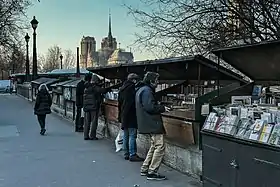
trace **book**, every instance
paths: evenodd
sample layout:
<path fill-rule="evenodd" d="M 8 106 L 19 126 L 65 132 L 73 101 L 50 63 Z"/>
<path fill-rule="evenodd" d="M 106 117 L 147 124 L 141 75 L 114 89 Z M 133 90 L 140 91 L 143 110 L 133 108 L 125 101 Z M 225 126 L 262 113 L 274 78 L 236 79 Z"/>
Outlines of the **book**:
<path fill-rule="evenodd" d="M 279 123 L 275 125 L 271 134 L 269 141 L 269 143 L 273 145 L 280 146 L 280 125 Z"/>
<path fill-rule="evenodd" d="M 212 130 L 214 130 L 216 128 L 216 124 L 217 124 L 219 118 L 218 118 L 216 113 L 211 112 L 208 116 L 204 124 L 203 129 Z"/>
<path fill-rule="evenodd" d="M 264 125 L 264 121 L 259 119 L 258 118 L 255 122 L 255 125 L 253 130 L 250 135 L 249 139 L 252 140 L 258 141 L 262 131 Z"/>
<path fill-rule="evenodd" d="M 265 121 L 260 137 L 259 141 L 264 143 L 268 143 L 270 135 L 271 135 L 272 130 L 274 126 L 273 124 L 270 124 Z"/>

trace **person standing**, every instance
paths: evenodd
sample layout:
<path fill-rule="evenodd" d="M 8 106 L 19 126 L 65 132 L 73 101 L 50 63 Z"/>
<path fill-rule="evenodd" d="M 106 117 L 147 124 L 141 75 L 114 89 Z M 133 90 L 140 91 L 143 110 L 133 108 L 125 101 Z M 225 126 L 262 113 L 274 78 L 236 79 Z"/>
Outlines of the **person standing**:
<path fill-rule="evenodd" d="M 41 128 L 40 134 L 43 135 L 44 135 L 46 131 L 45 126 L 46 115 L 51 113 L 51 110 L 52 100 L 47 87 L 45 84 L 41 84 L 43 85 L 40 85 L 39 90 L 37 94 L 34 109 L 34 114 L 37 115 L 37 118 Z"/>
<path fill-rule="evenodd" d="M 89 80 L 89 75 L 90 77 L 92 76 L 87 74 L 84 79 L 86 80 L 82 80 L 77 84 L 76 93 L 76 104 L 77 110 L 75 124 L 75 131 L 78 132 L 83 132 L 83 122 L 81 116 L 83 105 L 83 98 L 85 86 L 84 87 L 85 82 L 88 78 Z"/>
<path fill-rule="evenodd" d="M 110 89 L 104 88 L 102 88 L 98 85 L 100 84 L 100 80 L 98 76 L 94 74 L 93 74 L 91 78 L 85 83 L 84 100 L 84 105 L 83 109 L 85 113 L 84 137 L 84 140 L 99 140 L 96 136 L 96 129 L 97 131 L 99 113 L 103 96 L 103 94 L 107 93 Z"/>
<path fill-rule="evenodd" d="M 125 160 L 129 160 L 133 162 L 138 161 L 145 161 L 137 155 L 137 146 L 136 142 L 137 134 L 137 122 L 135 104 L 135 84 L 139 81 L 139 77 L 136 73 L 132 73 L 128 75 L 127 80 L 120 89 L 118 96 L 119 121 L 122 125 L 121 128 L 122 129 L 124 133 L 123 138 L 123 149 L 125 153 L 124 156 Z"/>
<path fill-rule="evenodd" d="M 164 141 L 165 127 L 164 129 L 161 113 L 168 111 L 168 108 L 160 105 L 156 99 L 155 94 L 155 90 L 158 84 L 159 74 L 154 72 L 147 72 L 144 77 L 143 81 L 143 85 L 137 88 L 136 97 L 135 96 L 136 102 L 136 113 L 137 117 L 138 129 L 139 133 L 148 135 L 151 140 L 151 145 L 145 160 L 142 165 L 141 170 L 141 176 L 147 176 L 147 180 L 164 180 L 167 178 L 159 174 L 158 171 L 163 159 L 165 151 L 165 145 Z"/>

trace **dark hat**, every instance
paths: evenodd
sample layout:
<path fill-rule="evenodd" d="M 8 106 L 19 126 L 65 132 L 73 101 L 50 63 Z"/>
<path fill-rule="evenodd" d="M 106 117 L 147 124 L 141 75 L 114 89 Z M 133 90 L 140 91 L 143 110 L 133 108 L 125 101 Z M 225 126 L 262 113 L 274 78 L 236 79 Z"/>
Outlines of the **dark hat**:
<path fill-rule="evenodd" d="M 100 78 L 95 74 L 93 74 L 92 77 L 92 82 L 95 83 L 99 83 L 100 82 Z"/>
<path fill-rule="evenodd" d="M 92 74 L 91 73 L 87 73 L 85 76 L 84 80 L 88 82 L 90 82 L 92 78 Z"/>
<path fill-rule="evenodd" d="M 127 77 L 127 80 L 139 80 L 139 76 L 138 75 L 134 73 L 130 73 Z"/>
<path fill-rule="evenodd" d="M 150 84 L 151 82 L 155 82 L 155 80 L 159 78 L 159 74 L 155 72 L 148 72 L 144 75 L 143 82 Z"/>

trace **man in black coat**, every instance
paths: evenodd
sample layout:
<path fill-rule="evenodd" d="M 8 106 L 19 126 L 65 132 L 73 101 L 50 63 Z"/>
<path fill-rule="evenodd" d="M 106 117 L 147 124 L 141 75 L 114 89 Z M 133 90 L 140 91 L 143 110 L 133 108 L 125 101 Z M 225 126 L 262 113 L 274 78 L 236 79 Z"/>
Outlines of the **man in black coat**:
<path fill-rule="evenodd" d="M 132 73 L 128 75 L 127 80 L 120 89 L 118 96 L 119 121 L 121 122 L 123 131 L 124 131 L 123 142 L 123 149 L 125 153 L 125 158 L 126 160 L 135 161 L 144 161 L 137 154 L 137 147 L 136 143 L 137 133 L 137 122 L 135 104 L 135 84 L 139 81 L 139 77 L 136 73 Z"/>
<path fill-rule="evenodd" d="M 97 131 L 99 113 L 101 105 L 102 99 L 102 95 L 106 93 L 111 90 L 108 88 L 101 88 L 99 84 L 100 84 L 100 80 L 98 76 L 94 74 L 93 74 L 91 79 L 86 82 L 85 85 L 84 98 L 83 109 L 85 113 L 84 137 L 85 140 L 99 140 L 96 136 L 96 129 Z"/>
<path fill-rule="evenodd" d="M 81 114 L 83 106 L 83 98 L 85 86 L 84 85 L 87 80 L 90 79 L 91 75 L 89 74 L 87 74 L 84 79 L 86 80 L 81 80 L 77 85 L 76 92 L 76 106 L 77 108 L 75 124 L 75 131 L 78 132 L 83 132 L 83 121 L 81 117 Z"/>
<path fill-rule="evenodd" d="M 143 85 L 137 88 L 135 100 L 136 100 L 136 109 L 137 121 L 139 133 L 143 134 L 147 134 L 151 140 L 151 146 L 144 162 L 141 168 L 141 175 L 145 176 L 146 174 L 148 180 L 162 180 L 167 179 L 163 176 L 158 174 L 158 170 L 161 164 L 165 151 L 165 147 L 164 138 L 165 130 L 162 119 L 161 113 L 165 112 L 169 110 L 168 108 L 158 103 L 155 96 L 155 90 L 158 84 L 159 74 L 154 72 L 147 72 L 144 77 L 143 81 Z"/>

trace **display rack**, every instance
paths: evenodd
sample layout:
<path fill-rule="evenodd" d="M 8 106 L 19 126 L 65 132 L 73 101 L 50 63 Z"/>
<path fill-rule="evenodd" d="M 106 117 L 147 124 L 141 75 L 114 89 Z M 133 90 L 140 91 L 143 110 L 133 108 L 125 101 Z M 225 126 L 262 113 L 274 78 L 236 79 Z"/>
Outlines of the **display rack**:
<path fill-rule="evenodd" d="M 278 187 L 280 182 L 280 167 L 279 130 L 278 111 L 277 102 L 267 104 L 263 104 L 260 100 L 265 95 L 256 95 L 254 88 L 259 85 L 266 87 L 273 85 L 279 85 L 280 75 L 280 57 L 279 53 L 280 47 L 280 41 L 268 42 L 255 45 L 250 45 L 221 49 L 214 51 L 216 55 L 247 76 L 253 81 L 236 89 L 223 93 L 219 97 L 213 98 L 208 102 L 214 113 L 210 113 L 206 120 L 202 131 L 203 165 L 203 187 L 221 186 L 232 187 Z M 239 99 L 238 103 L 232 102 L 235 96 L 243 96 L 247 98 L 251 97 L 251 101 Z M 238 118 L 229 120 L 226 116 L 230 118 Z M 247 113 L 243 110 L 248 110 Z"/>

